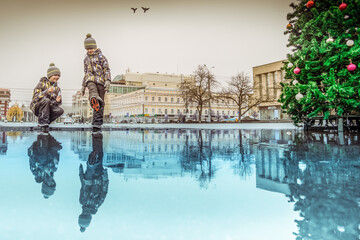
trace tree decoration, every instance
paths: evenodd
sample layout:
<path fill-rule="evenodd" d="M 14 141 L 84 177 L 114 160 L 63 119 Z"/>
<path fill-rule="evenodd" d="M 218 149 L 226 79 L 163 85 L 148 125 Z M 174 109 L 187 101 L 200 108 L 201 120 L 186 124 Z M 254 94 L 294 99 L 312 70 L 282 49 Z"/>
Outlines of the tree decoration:
<path fill-rule="evenodd" d="M 293 72 L 296 74 L 300 74 L 301 73 L 301 69 L 297 67 L 296 67 Z"/>
<path fill-rule="evenodd" d="M 342 5 L 341 3 L 339 7 L 340 11 L 344 11 L 347 7 L 347 4 L 346 3 L 342 3 Z"/>
<path fill-rule="evenodd" d="M 346 19 L 346 20 L 350 18 L 350 16 L 348 15 L 344 15 L 344 19 Z"/>
<path fill-rule="evenodd" d="M 308 1 L 306 5 L 308 9 L 309 8 L 312 8 L 314 5 L 315 4 L 314 1 L 310 0 L 311 1 Z"/>
<path fill-rule="evenodd" d="M 289 29 L 293 28 L 292 27 L 292 24 L 288 23 L 290 24 L 287 24 L 286 28 Z"/>
<path fill-rule="evenodd" d="M 332 38 L 329 33 L 329 38 L 325 41 L 328 43 L 329 43 L 332 42 L 330 43 L 334 42 L 333 36 Z"/>
<path fill-rule="evenodd" d="M 295 95 L 296 100 L 298 100 L 298 101 L 302 99 L 304 97 L 303 94 L 299 93 Z"/>
<path fill-rule="evenodd" d="M 347 67 L 347 70 L 351 72 L 356 70 L 356 68 L 357 68 L 355 64 L 353 64 L 351 60 L 350 58 L 350 63 Z"/>
<path fill-rule="evenodd" d="M 298 83 L 297 79 L 296 81 L 295 79 L 293 82 L 294 85 Z"/>
<path fill-rule="evenodd" d="M 354 45 L 354 41 L 350 39 L 346 41 L 346 45 L 350 47 L 352 47 Z"/>
<path fill-rule="evenodd" d="M 290 68 L 294 67 L 292 66 L 294 65 L 290 62 L 291 63 L 288 63 L 287 67 Z"/>

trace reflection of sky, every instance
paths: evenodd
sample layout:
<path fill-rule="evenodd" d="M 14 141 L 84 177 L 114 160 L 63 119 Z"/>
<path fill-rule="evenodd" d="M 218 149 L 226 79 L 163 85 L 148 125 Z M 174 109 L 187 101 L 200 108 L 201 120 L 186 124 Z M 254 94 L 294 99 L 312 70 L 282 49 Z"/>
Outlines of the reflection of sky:
<path fill-rule="evenodd" d="M 71 133 L 60 133 L 56 132 L 52 134 L 62 145 L 60 152 L 60 160 L 58 168 L 54 175 L 57 186 L 54 195 L 47 199 L 42 197 L 40 184 L 36 183 L 30 170 L 27 149 L 36 139 L 36 134 L 25 134 L 20 138 L 8 138 L 8 149 L 5 156 L 0 156 L 0 188 L 2 192 L 0 200 L 0 211 L 3 215 L 0 219 L 0 231 L 3 239 L 157 239 L 296 239 L 292 233 L 296 231 L 296 225 L 293 220 L 299 215 L 293 211 L 293 204 L 287 202 L 287 198 L 282 194 L 256 189 L 256 174 L 243 178 L 234 174 L 233 163 L 216 158 L 212 160 L 217 167 L 216 176 L 212 179 L 207 188 L 200 188 L 197 179 L 188 175 L 155 179 L 151 179 L 139 177 L 125 180 L 123 175 L 109 170 L 109 190 L 105 200 L 93 217 L 90 225 L 85 233 L 80 233 L 77 221 L 82 208 L 79 202 L 80 182 L 78 174 L 78 168 L 80 163 L 78 155 L 71 151 Z M 255 173 L 255 164 L 251 164 L 252 173 Z"/>

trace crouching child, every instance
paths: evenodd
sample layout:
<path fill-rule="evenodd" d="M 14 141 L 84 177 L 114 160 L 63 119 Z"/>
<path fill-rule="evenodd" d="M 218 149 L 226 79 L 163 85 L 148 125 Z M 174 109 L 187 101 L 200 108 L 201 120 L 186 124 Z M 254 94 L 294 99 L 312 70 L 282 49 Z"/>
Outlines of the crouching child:
<path fill-rule="evenodd" d="M 52 62 L 47 71 L 47 77 L 42 77 L 37 85 L 34 89 L 33 94 L 32 101 L 29 108 L 33 111 L 34 115 L 38 117 L 38 124 L 42 132 L 48 132 L 50 124 L 63 114 L 64 110 L 60 106 L 62 103 L 61 90 L 58 85 L 58 81 L 60 78 L 60 70 Z"/>

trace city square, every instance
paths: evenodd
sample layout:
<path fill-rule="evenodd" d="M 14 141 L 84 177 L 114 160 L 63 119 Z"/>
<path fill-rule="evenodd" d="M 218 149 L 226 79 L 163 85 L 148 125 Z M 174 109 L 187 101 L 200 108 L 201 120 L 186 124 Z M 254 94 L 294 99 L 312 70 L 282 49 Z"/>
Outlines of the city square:
<path fill-rule="evenodd" d="M 0 240 L 80 239 L 175 240 L 195 239 L 258 240 L 352 240 L 360 238 L 360 82 L 359 0 L 329 1 L 321 0 L 233 1 L 201 0 L 189 1 L 141 0 L 67 1 L 22 0 L 4 3 L 0 11 L 0 27 L 2 31 L 0 93 L 0 188 L 3 193 L 1 199 Z"/>

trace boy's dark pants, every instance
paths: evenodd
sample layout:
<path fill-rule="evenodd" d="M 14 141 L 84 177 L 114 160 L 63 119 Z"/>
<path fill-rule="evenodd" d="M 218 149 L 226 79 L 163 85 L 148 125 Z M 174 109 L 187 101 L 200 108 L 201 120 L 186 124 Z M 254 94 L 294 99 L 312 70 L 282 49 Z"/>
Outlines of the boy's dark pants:
<path fill-rule="evenodd" d="M 89 100 L 94 97 L 96 98 L 99 97 L 102 99 L 102 103 L 100 103 L 100 109 L 97 111 L 93 110 L 93 114 L 92 125 L 96 127 L 98 126 L 100 128 L 103 123 L 103 118 L 105 103 L 104 97 L 105 95 L 105 90 L 103 85 L 94 83 L 95 82 L 88 82 L 87 85 L 89 92 Z"/>
<path fill-rule="evenodd" d="M 42 98 L 35 106 L 35 116 L 37 116 L 39 125 L 48 125 L 62 115 L 64 111 L 63 109 L 57 106 L 52 104 L 50 99 L 48 98 Z"/>

